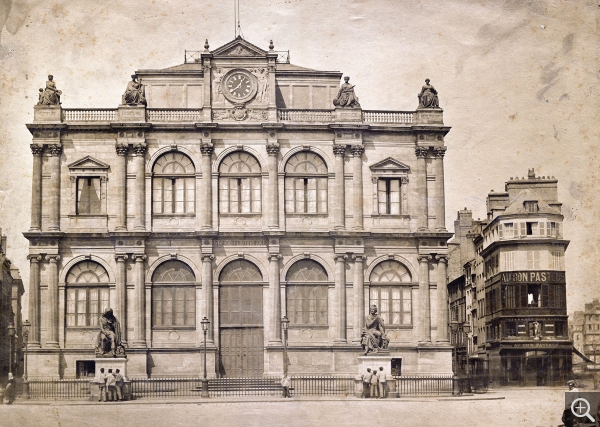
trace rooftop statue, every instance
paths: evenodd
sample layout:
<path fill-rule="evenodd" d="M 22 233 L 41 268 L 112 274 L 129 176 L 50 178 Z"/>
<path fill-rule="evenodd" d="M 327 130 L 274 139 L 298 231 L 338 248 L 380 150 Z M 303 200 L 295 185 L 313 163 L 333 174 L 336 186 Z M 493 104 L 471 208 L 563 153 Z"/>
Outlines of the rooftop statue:
<path fill-rule="evenodd" d="M 418 96 L 419 100 L 419 108 L 439 108 L 438 92 L 436 90 L 433 86 L 429 84 L 431 79 L 426 79 L 425 84 L 422 88 L 421 92 Z"/>
<path fill-rule="evenodd" d="M 115 317 L 111 308 L 106 308 L 100 317 L 100 331 L 97 336 L 95 352 L 97 357 L 125 357 L 125 351 L 121 341 L 121 329 L 119 321 Z"/>
<path fill-rule="evenodd" d="M 40 89 L 40 92 L 38 105 L 61 105 L 60 98 L 62 91 L 56 89 L 56 84 L 53 80 L 53 76 L 49 74 L 45 89 Z"/>
<path fill-rule="evenodd" d="M 360 105 L 358 101 L 358 98 L 355 94 L 354 89 L 354 85 L 349 84 L 349 77 L 344 77 L 345 83 L 342 84 L 336 97 L 333 101 L 334 107 L 347 108 L 360 108 Z"/>
<path fill-rule="evenodd" d="M 146 105 L 147 103 L 145 96 L 145 92 L 144 85 L 137 81 L 137 75 L 131 75 L 132 80 L 128 84 L 125 92 L 123 96 L 123 103 L 130 106 Z"/>
<path fill-rule="evenodd" d="M 377 306 L 374 304 L 370 306 L 370 314 L 365 319 L 365 326 L 361 334 L 361 345 L 366 355 L 370 352 L 376 353 L 380 350 L 384 350 L 388 348 L 389 340 L 385 333 L 384 320 L 377 313 Z"/>

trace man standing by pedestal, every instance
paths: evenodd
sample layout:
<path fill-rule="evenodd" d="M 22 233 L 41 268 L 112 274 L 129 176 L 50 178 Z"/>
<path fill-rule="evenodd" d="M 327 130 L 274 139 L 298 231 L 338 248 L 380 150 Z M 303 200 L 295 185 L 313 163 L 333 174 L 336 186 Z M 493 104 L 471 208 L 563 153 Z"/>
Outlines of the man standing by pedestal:
<path fill-rule="evenodd" d="M 106 378 L 107 401 L 113 401 L 115 400 L 116 390 L 116 380 L 115 376 L 112 371 L 112 369 L 109 369 Z"/>
<path fill-rule="evenodd" d="M 370 388 L 370 383 L 372 374 L 370 368 L 367 368 L 367 372 L 362 376 L 362 380 L 363 390 L 361 397 L 364 398 L 369 398 L 370 392 L 369 394 Z"/>
<path fill-rule="evenodd" d="M 373 398 L 379 398 L 378 393 L 378 382 L 377 369 L 375 368 L 372 373 L 370 384 L 370 397 Z"/>
<path fill-rule="evenodd" d="M 383 371 L 383 367 L 379 367 L 378 379 L 379 383 L 379 397 L 382 398 L 386 398 L 387 396 L 387 382 L 386 373 Z"/>
<path fill-rule="evenodd" d="M 116 393 L 116 400 L 123 400 L 123 394 L 122 389 L 124 382 L 124 378 L 121 373 L 119 369 L 116 369 L 115 377 L 116 387 L 115 386 Z"/>
<path fill-rule="evenodd" d="M 100 368 L 99 376 L 95 379 L 98 383 L 99 387 L 99 396 L 98 400 L 99 402 L 104 401 L 106 401 L 106 377 L 104 368 Z"/>

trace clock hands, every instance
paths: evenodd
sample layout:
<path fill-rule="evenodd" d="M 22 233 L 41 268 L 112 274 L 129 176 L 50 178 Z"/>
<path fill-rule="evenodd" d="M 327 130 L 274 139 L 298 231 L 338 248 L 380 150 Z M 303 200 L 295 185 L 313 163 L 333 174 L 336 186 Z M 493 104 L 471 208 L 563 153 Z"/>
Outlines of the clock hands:
<path fill-rule="evenodd" d="M 238 85 L 239 86 L 237 86 L 229 91 L 231 92 L 231 93 L 241 86 L 242 82 L 241 80 Z"/>

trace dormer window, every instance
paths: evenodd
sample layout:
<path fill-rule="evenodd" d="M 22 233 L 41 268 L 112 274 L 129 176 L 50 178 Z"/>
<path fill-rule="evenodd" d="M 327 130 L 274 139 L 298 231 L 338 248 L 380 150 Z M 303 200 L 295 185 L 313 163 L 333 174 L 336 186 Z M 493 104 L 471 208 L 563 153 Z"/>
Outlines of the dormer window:
<path fill-rule="evenodd" d="M 537 213 L 539 210 L 538 202 L 536 201 L 525 201 L 524 204 L 525 211 L 529 213 Z"/>

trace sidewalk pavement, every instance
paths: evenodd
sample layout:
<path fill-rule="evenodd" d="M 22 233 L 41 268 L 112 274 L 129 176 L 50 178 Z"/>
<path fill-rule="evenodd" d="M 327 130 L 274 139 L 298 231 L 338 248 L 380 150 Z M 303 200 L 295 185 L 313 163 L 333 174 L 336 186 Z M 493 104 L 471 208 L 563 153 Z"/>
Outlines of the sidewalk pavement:
<path fill-rule="evenodd" d="M 344 402 L 368 400 L 352 396 L 300 396 L 289 398 L 270 396 L 232 396 L 230 397 L 196 398 L 161 398 L 157 399 L 151 398 L 114 402 L 105 402 L 78 400 L 28 400 L 18 399 L 13 402 L 13 405 L 42 406 L 75 406 L 98 405 L 151 405 L 174 404 L 196 404 L 198 405 L 216 403 L 279 403 L 312 402 L 342 401 Z M 367 399 L 371 402 L 391 403 L 416 402 L 459 401 L 500 400 L 505 399 L 505 395 L 501 395 L 496 392 L 481 394 L 465 394 L 458 396 L 404 396 L 400 398 L 374 399 Z"/>

